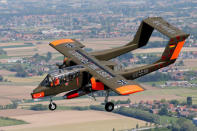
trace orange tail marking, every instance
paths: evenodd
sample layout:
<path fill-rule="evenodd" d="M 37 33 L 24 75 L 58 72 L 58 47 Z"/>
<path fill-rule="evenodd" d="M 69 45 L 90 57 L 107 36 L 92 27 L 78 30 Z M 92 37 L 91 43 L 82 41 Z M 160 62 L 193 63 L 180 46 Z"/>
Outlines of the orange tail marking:
<path fill-rule="evenodd" d="M 185 40 L 178 43 L 176 48 L 175 48 L 174 52 L 171 57 L 170 60 L 176 59 L 178 56 L 185 42 L 185 41 Z"/>

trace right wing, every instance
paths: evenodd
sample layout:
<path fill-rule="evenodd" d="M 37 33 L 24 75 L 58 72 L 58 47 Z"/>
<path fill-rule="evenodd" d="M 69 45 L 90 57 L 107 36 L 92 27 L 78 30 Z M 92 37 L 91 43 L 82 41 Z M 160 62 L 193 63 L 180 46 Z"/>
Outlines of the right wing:
<path fill-rule="evenodd" d="M 67 40 L 59 41 L 59 40 L 51 42 L 50 45 L 58 51 L 64 55 L 72 59 L 76 64 L 83 65 L 86 69 L 88 73 L 92 75 L 95 79 L 100 81 L 101 82 L 106 86 L 114 91 L 119 94 L 124 95 L 130 94 L 142 91 L 144 90 L 141 86 L 132 81 L 127 80 L 123 77 L 120 75 L 115 74 L 110 68 L 104 65 L 99 61 L 95 58 L 93 56 L 89 55 L 77 45 L 75 41 L 71 39 Z"/>

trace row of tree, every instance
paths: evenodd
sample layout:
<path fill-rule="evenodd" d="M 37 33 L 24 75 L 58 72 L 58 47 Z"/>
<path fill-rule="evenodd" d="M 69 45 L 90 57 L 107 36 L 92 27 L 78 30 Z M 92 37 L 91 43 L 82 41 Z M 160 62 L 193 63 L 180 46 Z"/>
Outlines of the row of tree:
<path fill-rule="evenodd" d="M 0 55 L 6 55 L 7 53 L 7 52 L 0 48 Z"/>
<path fill-rule="evenodd" d="M 149 112 L 138 109 L 132 108 L 123 107 L 119 108 L 113 111 L 116 113 L 127 116 L 136 118 L 142 120 L 155 123 L 159 124 L 160 122 L 160 117 L 158 115 L 150 113 Z"/>
<path fill-rule="evenodd" d="M 30 65 L 25 66 L 25 64 L 15 63 L 17 64 L 7 65 L 9 66 L 4 66 L 2 67 L 10 71 L 15 72 L 16 72 L 15 76 L 18 77 L 27 77 L 28 75 L 28 73 L 35 73 L 36 71 L 37 70 L 30 68 L 29 70 L 28 66 L 32 66 Z M 39 63 L 43 60 L 47 62 L 50 60 L 51 60 L 52 56 L 51 52 L 48 52 L 46 56 L 42 56 L 38 54 L 35 54 L 33 57 L 35 60 L 36 61 Z M 41 75 L 44 73 L 41 71 L 40 71 L 36 74 Z M 1 75 L 0 77 L 0 81 L 3 81 L 3 77 Z M 29 63 L 32 64 L 34 63 Z"/>
<path fill-rule="evenodd" d="M 0 110 L 11 109 L 16 109 L 18 106 L 18 102 L 16 101 L 12 101 L 12 103 L 4 106 L 0 105 Z"/>
<path fill-rule="evenodd" d="M 48 52 L 46 56 L 39 55 L 37 52 L 33 57 L 35 59 L 37 59 L 35 60 L 39 62 L 43 60 L 47 62 L 50 60 L 51 60 L 52 56 L 52 53 L 50 52 Z"/>
<path fill-rule="evenodd" d="M 4 79 L 2 75 L 0 75 L 0 81 L 1 83 Z"/>
<path fill-rule="evenodd" d="M 138 109 L 133 108 L 121 107 L 119 108 L 114 110 L 113 112 L 116 113 L 126 116 L 132 117 L 142 120 L 149 122 L 155 123 L 158 124 L 160 123 L 160 116 L 155 114 L 149 113 L 149 112 Z M 102 105 L 91 105 L 89 108 L 93 110 L 97 110 L 104 111 L 104 106 Z"/>
<path fill-rule="evenodd" d="M 166 74 L 158 72 L 154 72 L 156 73 L 152 73 L 148 75 L 143 76 L 137 79 L 139 82 L 152 82 L 163 81 L 174 80 L 174 78 L 169 74 L 168 73 Z"/>

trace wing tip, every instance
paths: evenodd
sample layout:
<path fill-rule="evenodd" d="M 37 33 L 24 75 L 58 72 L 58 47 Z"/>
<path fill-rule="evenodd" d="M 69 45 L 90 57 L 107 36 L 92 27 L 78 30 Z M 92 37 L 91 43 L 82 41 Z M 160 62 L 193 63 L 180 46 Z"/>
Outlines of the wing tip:
<path fill-rule="evenodd" d="M 75 41 L 72 39 L 60 39 L 58 40 L 57 40 L 50 42 L 49 46 L 50 45 L 55 46 L 65 43 L 73 43 Z"/>
<path fill-rule="evenodd" d="M 139 92 L 144 91 L 144 89 L 137 85 L 125 85 L 127 86 L 122 86 L 116 89 L 117 92 L 122 95 L 126 95 L 135 93 Z"/>

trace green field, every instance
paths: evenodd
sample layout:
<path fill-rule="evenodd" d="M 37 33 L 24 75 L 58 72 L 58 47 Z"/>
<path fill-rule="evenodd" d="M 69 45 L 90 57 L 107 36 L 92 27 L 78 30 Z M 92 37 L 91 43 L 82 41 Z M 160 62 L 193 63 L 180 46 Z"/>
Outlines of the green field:
<path fill-rule="evenodd" d="M 64 58 L 64 56 L 59 56 L 54 59 L 56 60 L 63 60 Z"/>
<path fill-rule="evenodd" d="M 39 84 L 44 77 L 45 76 L 40 76 L 26 77 L 25 78 L 10 76 L 5 76 L 4 78 L 11 82 L 11 83 L 15 83 L 16 85 L 20 84 L 18 85 L 22 84 L 27 85 L 33 85 L 31 84 L 35 85 Z"/>
<path fill-rule="evenodd" d="M 180 96 L 184 97 L 189 96 L 193 96 L 191 95 L 197 96 L 197 88 L 187 88 L 177 87 L 173 88 L 174 87 L 170 88 L 166 88 L 153 90 L 145 90 L 144 92 L 140 92 L 132 95 L 144 95 L 148 96 L 146 95 L 153 97 L 156 95 L 169 95 Z"/>
<path fill-rule="evenodd" d="M 165 81 L 159 81 L 155 82 L 143 82 L 143 84 L 151 85 L 155 84 L 156 86 L 165 84 Z"/>
<path fill-rule="evenodd" d="M 0 55 L 0 59 L 6 59 L 10 58 L 10 56 L 4 55 Z"/>
<path fill-rule="evenodd" d="M 193 97 L 197 97 L 197 88 L 191 88 L 175 87 L 176 88 L 172 87 L 170 87 L 172 88 L 168 87 L 170 88 L 164 88 L 160 89 L 162 88 L 154 89 L 148 89 L 142 92 L 137 93 L 133 94 L 130 95 L 130 98 L 133 103 L 141 101 L 141 100 L 146 101 L 160 100 L 163 99 L 170 100 L 175 99 L 181 101 L 181 102 L 186 101 L 187 97 L 191 96 Z M 193 104 L 197 104 L 197 100 L 195 99 L 193 99 Z M 118 97 L 118 99 L 121 99 L 121 97 Z M 112 99 L 113 99 L 113 97 L 111 97 Z M 115 98 L 114 96 L 114 100 Z"/>
<path fill-rule="evenodd" d="M 16 48 L 27 47 L 31 47 L 35 46 L 31 43 L 26 43 L 22 45 L 16 45 L 4 46 L 0 46 L 0 48 L 3 48 L 1 49 L 6 48 Z"/>
<path fill-rule="evenodd" d="M 5 117 L 0 117 L 0 127 L 7 126 L 17 125 L 24 124 L 29 124 L 27 122 L 20 120 L 13 119 Z"/>
<path fill-rule="evenodd" d="M 160 116 L 160 120 L 161 124 L 168 124 L 172 122 L 176 122 L 179 118 L 166 116 Z"/>

